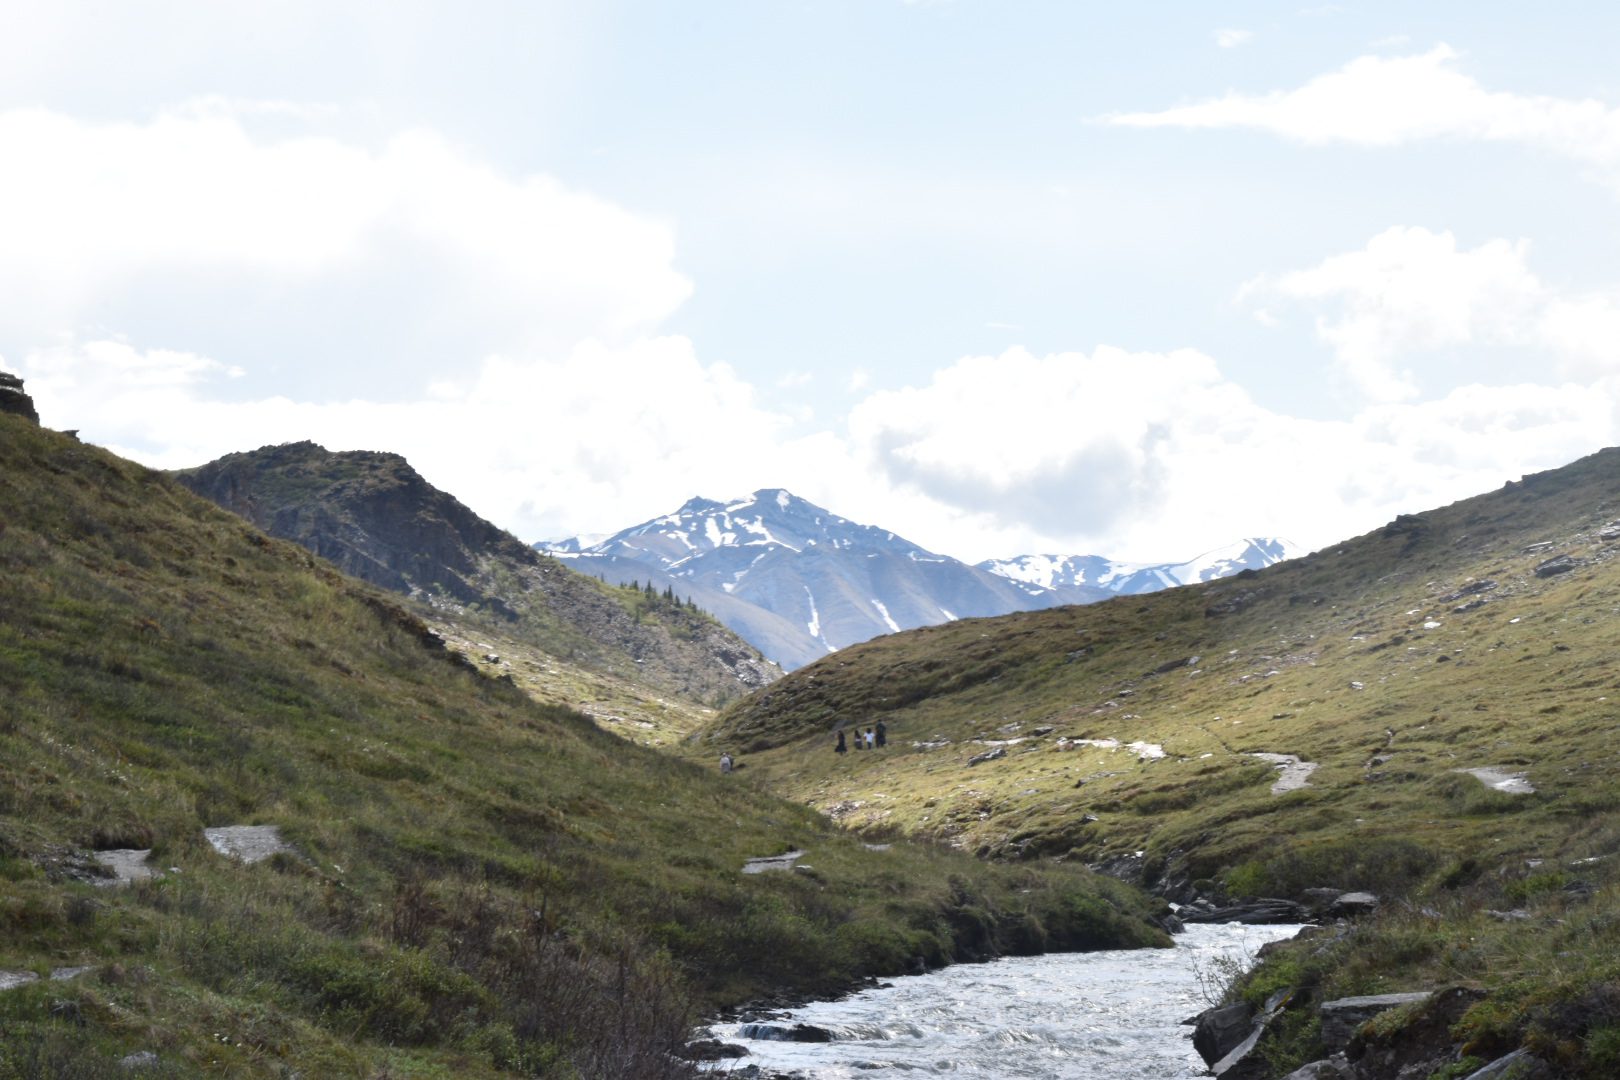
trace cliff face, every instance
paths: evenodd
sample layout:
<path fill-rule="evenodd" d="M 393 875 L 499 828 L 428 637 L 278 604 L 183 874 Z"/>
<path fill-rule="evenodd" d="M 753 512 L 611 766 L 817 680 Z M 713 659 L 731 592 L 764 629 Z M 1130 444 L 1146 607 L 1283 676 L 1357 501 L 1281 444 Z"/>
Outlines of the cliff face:
<path fill-rule="evenodd" d="M 662 690 L 708 703 L 723 702 L 774 680 L 781 672 L 725 628 L 693 609 L 627 596 L 538 553 L 426 481 L 400 455 L 380 452 L 331 452 L 313 443 L 299 442 L 232 455 L 176 475 L 189 489 L 244 517 L 272 535 L 297 542 L 353 576 L 460 617 L 491 619 L 551 653 L 606 670 L 631 675 Z"/>
<path fill-rule="evenodd" d="M 344 572 L 395 592 L 442 594 L 467 604 L 491 599 L 476 580 L 480 556 L 494 556 L 532 567 L 540 562 L 528 548 L 419 476 L 401 455 L 378 452 L 331 453 L 311 442 L 298 442 L 232 455 L 176 476 L 191 490 L 247 519 L 274 536 L 295 541 L 337 565 Z"/>
<path fill-rule="evenodd" d="M 0 372 L 0 412 L 22 416 L 36 424 L 40 422 L 32 399 L 23 389 L 23 381 L 20 377 L 4 372 Z"/>

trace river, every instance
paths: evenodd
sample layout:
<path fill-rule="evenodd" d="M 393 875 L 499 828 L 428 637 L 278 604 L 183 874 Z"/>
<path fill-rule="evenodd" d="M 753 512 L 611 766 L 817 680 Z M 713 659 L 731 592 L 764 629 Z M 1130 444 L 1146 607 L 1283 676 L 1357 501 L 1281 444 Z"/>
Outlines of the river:
<path fill-rule="evenodd" d="M 768 1071 L 795 1072 L 815 1079 L 947 1076 L 961 1080 L 1028 1078 L 1044 1080 L 1160 1080 L 1208 1075 L 1181 1022 L 1208 1007 L 1204 986 L 1231 960 L 1247 965 L 1263 943 L 1296 934 L 1298 926 L 1193 925 L 1176 938 L 1176 948 L 1056 954 L 953 966 L 927 975 L 901 977 L 838 1001 L 811 1003 L 766 1026 L 782 1029 L 801 1022 L 830 1030 L 834 1041 L 812 1044 L 743 1036 L 743 1024 L 715 1024 L 715 1037 L 748 1047 L 751 1056 L 715 1067 L 720 1075 L 753 1063 Z"/>

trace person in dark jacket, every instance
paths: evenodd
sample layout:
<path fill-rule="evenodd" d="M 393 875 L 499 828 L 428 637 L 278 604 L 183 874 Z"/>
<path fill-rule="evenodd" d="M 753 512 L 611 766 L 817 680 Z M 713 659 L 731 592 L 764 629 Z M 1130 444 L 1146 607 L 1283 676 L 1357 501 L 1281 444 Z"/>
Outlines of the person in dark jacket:
<path fill-rule="evenodd" d="M 886 725 L 880 720 L 875 727 L 876 748 L 882 748 L 886 746 Z"/>
<path fill-rule="evenodd" d="M 842 729 L 837 732 L 837 740 L 835 748 L 835 752 L 839 754 L 846 753 L 847 749 L 845 735 Z"/>

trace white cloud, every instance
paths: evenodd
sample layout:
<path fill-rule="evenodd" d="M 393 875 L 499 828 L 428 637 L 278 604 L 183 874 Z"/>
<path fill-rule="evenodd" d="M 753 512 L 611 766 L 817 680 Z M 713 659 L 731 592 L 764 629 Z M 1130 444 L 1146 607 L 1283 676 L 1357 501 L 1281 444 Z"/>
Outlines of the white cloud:
<path fill-rule="evenodd" d="M 752 387 L 725 365 L 703 365 L 686 338 L 661 336 L 614 347 L 590 341 L 557 358 L 490 356 L 466 387 L 413 401 L 320 403 L 280 396 L 227 403 L 216 392 L 230 370 L 204 357 L 110 341 L 38 351 L 20 365 L 47 425 L 81 427 L 85 438 L 157 467 L 191 466 L 232 451 L 307 438 L 331 448 L 402 452 L 428 479 L 525 539 L 617 528 L 664 513 L 692 494 L 724 497 L 781 484 L 845 516 L 890 528 L 928 547 L 968 559 L 1043 551 L 1096 553 L 1141 560 L 1184 558 L 1244 535 L 1279 534 L 1314 547 L 1374 528 L 1398 513 L 1432 508 L 1491 488 L 1524 471 L 1558 465 L 1620 437 L 1620 378 L 1552 386 L 1462 387 L 1433 402 L 1376 404 L 1348 420 L 1299 420 L 1261 407 L 1199 352 L 1133 353 L 1115 348 L 1038 357 L 1022 349 L 959 360 L 920 386 L 871 393 L 853 409 L 848 428 L 793 436 L 790 418 L 762 407 Z"/>
<path fill-rule="evenodd" d="M 1240 290 L 1240 300 L 1302 303 L 1317 309 L 1317 334 L 1330 345 L 1343 372 L 1358 392 L 1375 401 L 1411 400 L 1422 393 L 1421 365 L 1435 362 L 1435 352 L 1464 346 L 1527 349 L 1564 378 L 1590 378 L 1620 370 L 1620 290 L 1562 294 L 1545 284 L 1528 266 L 1529 246 L 1525 241 L 1490 240 L 1471 250 L 1460 249 L 1453 234 L 1398 226 L 1373 237 L 1363 250 L 1332 256 L 1313 268 L 1254 279 Z M 1271 307 L 1256 311 L 1262 321 L 1276 322 Z"/>
<path fill-rule="evenodd" d="M 953 511 L 952 530 L 973 557 L 1043 551 L 1098 553 L 1130 558 L 1184 558 L 1243 535 L 1280 534 L 1313 547 L 1374 528 L 1401 512 L 1424 510 L 1490 489 L 1526 470 L 1556 466 L 1615 440 L 1620 431 L 1620 384 L 1613 380 L 1557 386 L 1462 387 L 1433 402 L 1378 404 L 1346 420 L 1306 420 L 1269 411 L 1221 374 L 1212 358 L 1190 350 L 1157 355 L 1100 347 L 1092 352 L 1035 356 L 1023 350 L 962 359 L 922 386 L 873 394 L 851 416 L 855 453 L 892 488 Z"/>
<path fill-rule="evenodd" d="M 1223 28 L 1214 31 L 1214 36 L 1217 46 L 1224 49 L 1232 48 L 1248 43 L 1254 36 L 1252 31 L 1244 29 Z"/>
<path fill-rule="evenodd" d="M 673 493 L 706 490 L 728 494 L 768 485 L 782 470 L 787 419 L 758 406 L 753 389 L 724 365 L 703 365 L 686 338 L 660 336 L 617 346 L 588 341 L 558 358 L 490 356 L 464 391 L 410 401 L 321 403 L 282 396 L 235 402 L 219 400 L 217 381 L 223 367 L 203 357 L 104 341 L 38 352 L 22 359 L 21 371 L 47 425 L 80 428 L 84 438 L 156 467 L 179 468 L 262 445 L 312 438 L 330 449 L 387 450 L 404 454 L 418 470 L 484 515 L 528 538 L 621 525 L 668 510 Z"/>
<path fill-rule="evenodd" d="M 212 98 L 142 123 L 94 123 L 35 108 L 0 111 L 0 142 L 10 163 L 0 177 L 0 289 L 8 298 L 0 319 L 0 343 L 18 353 L 51 340 L 94 338 L 100 325 L 162 341 L 207 339 L 206 328 L 223 324 L 218 340 L 274 334 L 280 348 L 312 367 L 312 385 L 340 368 L 373 366 L 375 379 L 416 391 L 447 365 L 472 361 L 491 348 L 566 347 L 587 337 L 628 341 L 655 325 L 690 295 L 690 282 L 672 267 L 674 240 L 668 228 L 545 176 L 504 176 L 429 131 L 402 132 L 374 150 L 325 137 L 255 139 L 228 104 Z"/>
<path fill-rule="evenodd" d="M 1609 182 L 1620 184 L 1620 110 L 1595 100 L 1574 100 L 1489 91 L 1457 69 L 1458 53 L 1444 43 L 1423 54 L 1390 58 L 1366 55 L 1294 89 L 1257 95 L 1232 92 L 1223 97 L 1160 111 L 1119 114 L 1107 118 L 1111 123 L 1137 127 L 1256 128 L 1309 144 L 1345 142 L 1369 146 L 1391 146 L 1423 140 L 1445 138 L 1515 142 L 1539 147 L 1597 167 Z"/>

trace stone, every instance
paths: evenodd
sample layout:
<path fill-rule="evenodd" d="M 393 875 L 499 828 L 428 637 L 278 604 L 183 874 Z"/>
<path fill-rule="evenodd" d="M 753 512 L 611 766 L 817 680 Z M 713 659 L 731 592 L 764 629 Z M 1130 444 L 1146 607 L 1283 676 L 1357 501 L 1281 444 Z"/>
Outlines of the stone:
<path fill-rule="evenodd" d="M 967 764 L 971 766 L 1005 757 L 1006 752 L 1003 747 L 997 747 L 978 755 L 969 758 Z"/>
<path fill-rule="evenodd" d="M 1354 1080 L 1354 1074 L 1345 1058 L 1340 1054 L 1331 1058 L 1309 1063 L 1288 1074 L 1282 1080 Z"/>
<path fill-rule="evenodd" d="M 113 849 L 94 852 L 94 859 L 112 873 L 109 877 L 99 879 L 94 883 L 100 886 L 127 885 L 137 881 L 152 879 L 155 875 L 153 868 L 146 864 L 151 849 Z"/>
<path fill-rule="evenodd" d="M 1426 992 L 1401 993 L 1344 998 L 1324 1003 L 1320 1006 L 1322 1045 L 1335 1052 L 1346 1048 L 1358 1029 L 1371 1018 L 1390 1009 L 1426 1001 L 1432 995 Z"/>
<path fill-rule="evenodd" d="M 1569 572 L 1575 570 L 1579 564 L 1573 557 L 1567 554 L 1563 554 L 1547 560 L 1537 565 L 1534 572 L 1537 577 L 1549 577 Z"/>
<path fill-rule="evenodd" d="M 220 854 L 250 864 L 261 861 L 277 853 L 292 850 L 281 838 L 277 827 L 272 825 L 256 826 L 231 826 L 205 829 L 204 834 L 211 846 Z"/>
<path fill-rule="evenodd" d="M 1346 1055 L 1360 1075 L 1385 1077 L 1426 1077 L 1456 1060 L 1456 1049 L 1451 1032 L 1469 1008 L 1484 997 L 1483 991 L 1465 987 L 1453 987 L 1437 992 L 1410 1010 L 1399 1026 L 1354 1034 L 1346 1050 Z"/>
<path fill-rule="evenodd" d="M 794 850 L 777 856 L 752 858 L 747 860 L 742 869 L 743 874 L 757 874 L 773 870 L 782 871 L 792 870 L 798 859 L 802 858 L 805 852 L 801 850 Z"/>
<path fill-rule="evenodd" d="M 1212 1073 L 1223 1080 L 1262 1080 L 1270 1075 L 1270 1068 L 1263 1055 L 1255 1052 L 1269 1030 L 1270 1023 L 1291 1001 L 1296 990 L 1289 988 L 1273 993 L 1254 1022 L 1248 1035 L 1240 1044 L 1211 1066 Z"/>
<path fill-rule="evenodd" d="M 714 1038 L 705 1038 L 688 1043 L 684 1049 L 682 1056 L 691 1061 L 716 1061 L 745 1057 L 748 1053 L 747 1048 L 734 1043 L 727 1043 Z"/>
<path fill-rule="evenodd" d="M 145 1070 L 157 1067 L 159 1063 L 159 1058 L 157 1054 L 151 1051 L 140 1051 L 127 1055 L 120 1059 L 118 1063 L 121 1068 L 130 1071 Z"/>
<path fill-rule="evenodd" d="M 782 1041 L 816 1043 L 832 1042 L 834 1036 L 826 1028 L 796 1022 L 791 1028 L 776 1024 L 759 1023 L 743 1024 L 736 1033 L 739 1038 L 767 1041 Z"/>
<path fill-rule="evenodd" d="M 1328 907 L 1328 915 L 1335 918 L 1351 918 L 1371 914 L 1379 907 L 1379 900 L 1377 896 L 1367 892 L 1358 891 L 1340 894 Z"/>
<path fill-rule="evenodd" d="M 1307 921 L 1308 913 L 1302 905 L 1290 900 L 1275 898 L 1259 898 L 1205 911 L 1185 908 L 1179 913 L 1186 923 L 1235 923 L 1250 924 L 1301 923 Z"/>
<path fill-rule="evenodd" d="M 1468 1076 L 1463 1080 L 1550 1080 L 1557 1075 L 1545 1062 L 1521 1048 L 1488 1064 Z"/>
<path fill-rule="evenodd" d="M 1455 591 L 1441 598 L 1440 602 L 1444 603 L 1455 602 L 1469 596 L 1476 596 L 1481 593 L 1496 590 L 1499 584 L 1493 579 L 1482 579 L 1470 583 Z"/>
<path fill-rule="evenodd" d="M 1342 889 L 1327 887 L 1315 887 L 1302 890 L 1300 894 L 1307 909 L 1314 915 L 1324 915 L 1335 901 L 1344 894 Z"/>
<path fill-rule="evenodd" d="M 1209 1066 L 1224 1058 L 1248 1037 L 1253 1023 L 1253 1013 L 1246 1004 L 1240 1002 L 1206 1010 L 1198 1015 L 1192 1038 L 1194 1048 Z"/>
<path fill-rule="evenodd" d="M 37 425 L 39 418 L 32 399 L 23 389 L 23 381 L 20 377 L 4 372 L 0 372 L 0 413 L 6 413 L 23 417 Z"/>

